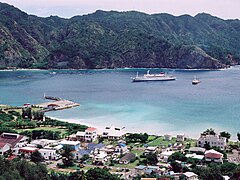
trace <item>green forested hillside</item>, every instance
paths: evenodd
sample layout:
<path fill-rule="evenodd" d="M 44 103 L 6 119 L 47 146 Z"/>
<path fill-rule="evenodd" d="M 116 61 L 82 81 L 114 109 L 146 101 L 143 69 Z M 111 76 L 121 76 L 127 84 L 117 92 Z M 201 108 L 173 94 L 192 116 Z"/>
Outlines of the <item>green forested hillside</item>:
<path fill-rule="evenodd" d="M 150 15 L 134 11 L 126 12 L 119 12 L 113 11 L 107 12 L 99 10 L 92 14 L 81 16 L 76 16 L 70 19 L 65 19 L 54 16 L 43 18 L 27 14 L 12 6 L 0 2 L 0 67 L 14 66 L 28 68 L 107 68 L 130 67 L 160 67 L 183 68 L 221 68 L 228 64 L 240 63 L 240 20 L 225 20 L 206 14 L 199 14 L 194 17 L 187 15 L 177 17 L 167 14 L 158 14 Z"/>

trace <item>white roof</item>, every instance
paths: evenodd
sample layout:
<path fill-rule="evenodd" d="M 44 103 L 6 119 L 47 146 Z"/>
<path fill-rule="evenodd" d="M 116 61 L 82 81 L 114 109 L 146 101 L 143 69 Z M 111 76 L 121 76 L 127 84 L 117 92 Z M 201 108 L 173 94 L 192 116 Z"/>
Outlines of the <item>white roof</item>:
<path fill-rule="evenodd" d="M 109 129 L 107 128 L 106 130 L 106 127 L 103 131 L 104 133 L 108 133 L 108 136 L 120 137 L 124 135 L 125 133 L 121 128 L 117 128 L 113 126 L 112 125 Z"/>
<path fill-rule="evenodd" d="M 79 130 L 76 134 L 76 136 L 85 136 L 85 132 L 80 132 Z"/>
<path fill-rule="evenodd" d="M 184 172 L 186 173 L 182 173 L 189 178 L 195 176 L 196 177 L 197 176 L 198 178 L 198 175 L 192 172 Z"/>
<path fill-rule="evenodd" d="M 22 150 L 28 150 L 32 151 L 35 150 L 39 150 L 37 149 L 39 148 L 26 146 L 24 147 L 19 148 Z"/>
<path fill-rule="evenodd" d="M 153 151 L 157 149 L 157 147 L 147 147 L 146 150 L 148 150 Z"/>
<path fill-rule="evenodd" d="M 231 177 L 224 175 L 226 176 L 221 176 L 225 179 L 223 180 L 229 180 L 230 178 Z"/>
<path fill-rule="evenodd" d="M 211 153 L 216 154 L 223 155 L 223 154 L 213 149 L 206 151 L 205 154 Z"/>
<path fill-rule="evenodd" d="M 95 158 L 103 158 L 107 156 L 107 153 L 100 151 L 98 155 L 97 153 L 95 156 Z"/>
<path fill-rule="evenodd" d="M 42 152 L 56 152 L 56 150 L 54 149 L 39 149 L 40 154 Z"/>
<path fill-rule="evenodd" d="M 163 156 L 169 156 L 173 154 L 175 152 L 173 151 L 165 151 L 160 154 Z"/>
<path fill-rule="evenodd" d="M 201 160 L 204 158 L 204 155 L 198 155 L 194 153 L 195 154 L 186 154 L 186 157 L 189 158 L 189 157 Z"/>
<path fill-rule="evenodd" d="M 76 145 L 80 144 L 80 141 L 72 141 L 64 140 L 59 143 L 61 144 L 68 145 L 72 145 L 76 146 Z"/>

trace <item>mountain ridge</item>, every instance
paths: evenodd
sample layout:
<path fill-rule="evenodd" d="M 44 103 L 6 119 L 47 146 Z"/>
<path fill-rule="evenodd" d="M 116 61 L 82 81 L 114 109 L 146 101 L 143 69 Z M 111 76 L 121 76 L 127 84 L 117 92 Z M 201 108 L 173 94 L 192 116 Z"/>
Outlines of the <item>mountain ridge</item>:
<path fill-rule="evenodd" d="M 9 66 L 13 66 L 27 68 L 104 68 L 141 67 L 153 68 L 157 67 L 178 68 L 203 68 L 212 69 L 223 68 L 232 64 L 236 64 L 240 62 L 240 24 L 240 20 L 224 20 L 205 13 L 200 13 L 195 16 L 186 15 L 176 16 L 164 13 L 155 14 L 151 15 L 135 11 L 120 12 L 116 11 L 108 11 L 98 10 L 94 13 L 86 15 L 77 16 L 67 19 L 56 16 L 52 16 L 45 18 L 29 15 L 14 7 L 4 3 L 0 3 L 0 67 L 4 68 Z"/>

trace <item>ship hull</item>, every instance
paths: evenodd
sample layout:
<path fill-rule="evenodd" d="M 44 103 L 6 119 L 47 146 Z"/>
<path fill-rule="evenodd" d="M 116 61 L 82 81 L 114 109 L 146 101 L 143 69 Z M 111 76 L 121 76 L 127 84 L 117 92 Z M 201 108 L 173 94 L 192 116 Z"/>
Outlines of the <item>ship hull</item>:
<path fill-rule="evenodd" d="M 171 77 L 157 78 L 145 78 L 137 77 L 139 78 L 134 78 L 133 77 L 132 82 L 140 82 L 155 81 L 172 81 L 176 80 L 176 77 Z"/>

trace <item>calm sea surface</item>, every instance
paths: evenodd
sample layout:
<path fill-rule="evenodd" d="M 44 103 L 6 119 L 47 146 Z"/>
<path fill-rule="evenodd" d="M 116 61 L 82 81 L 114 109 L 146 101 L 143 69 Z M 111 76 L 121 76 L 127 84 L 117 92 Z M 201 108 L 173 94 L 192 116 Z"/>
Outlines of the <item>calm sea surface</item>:
<path fill-rule="evenodd" d="M 229 131 L 232 135 L 232 139 L 236 139 L 236 133 L 240 131 L 240 67 L 237 66 L 227 70 L 212 71 L 184 70 L 168 70 L 152 69 L 150 73 L 157 73 L 161 71 L 167 71 L 177 77 L 177 81 L 161 82 L 151 82 L 131 83 L 130 78 L 135 76 L 137 71 L 141 74 L 146 73 L 147 69 L 130 69 L 108 70 L 55 70 L 56 74 L 51 74 L 53 71 L 42 71 L 38 70 L 0 71 L 0 104 L 19 105 L 26 103 L 37 104 L 43 102 L 43 94 L 65 98 L 81 104 L 81 106 L 62 111 L 50 112 L 48 115 L 61 119 L 103 127 L 113 125 L 120 127 L 124 127 L 129 131 L 141 131 L 150 132 L 153 134 L 162 134 L 169 133 L 175 135 L 178 133 L 184 133 L 190 136 L 196 137 L 207 128 L 214 128 L 217 132 L 222 131 Z M 195 75 L 203 82 L 195 86 L 190 83 Z"/>

